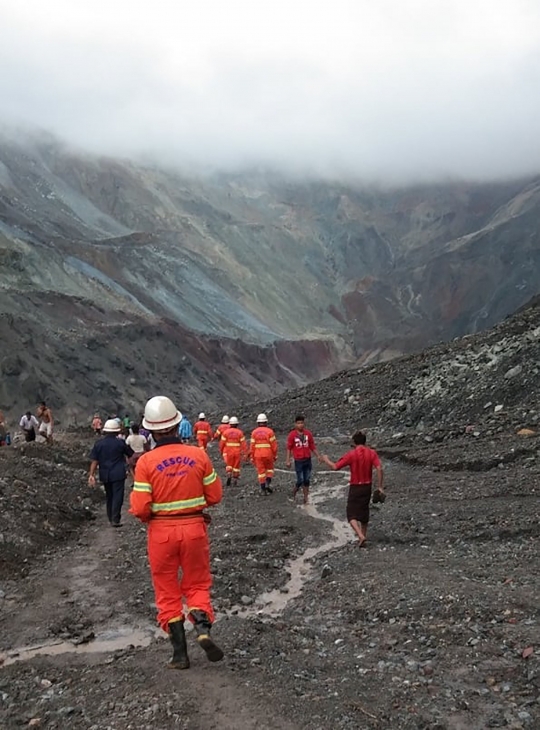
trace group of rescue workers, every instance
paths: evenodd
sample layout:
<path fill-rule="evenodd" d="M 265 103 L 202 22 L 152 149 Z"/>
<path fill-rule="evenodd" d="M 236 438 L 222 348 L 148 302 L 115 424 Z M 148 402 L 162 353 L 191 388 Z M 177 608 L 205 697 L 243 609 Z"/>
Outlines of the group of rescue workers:
<path fill-rule="evenodd" d="M 212 440 L 217 440 L 225 465 L 227 487 L 237 485 L 243 462 L 252 460 L 262 495 L 271 494 L 278 443 L 265 414 L 259 414 L 256 427 L 251 434 L 249 448 L 237 417 L 224 416 L 215 433 L 203 412 L 191 431 L 181 427 L 184 418 L 170 398 L 156 395 L 147 402 L 140 427 L 133 425 L 127 438 L 125 425 L 120 418 L 109 418 L 98 430 L 104 436 L 94 444 L 90 457 L 89 485 L 95 486 L 97 468 L 107 496 L 107 515 L 112 526 L 120 527 L 127 468 L 134 468 L 134 481 L 130 499 L 130 513 L 147 525 L 148 556 L 160 626 L 169 636 L 174 651 L 168 667 L 185 670 L 190 666 L 184 625 L 185 617 L 193 624 L 198 643 L 212 662 L 220 661 L 224 654 L 212 637 L 211 630 L 215 617 L 210 595 L 212 581 L 207 527 L 211 519 L 205 509 L 219 503 L 223 494 L 222 482 L 208 456 L 207 449 Z M 301 488 L 305 505 L 308 501 L 313 453 L 333 470 L 349 467 L 351 474 L 346 516 L 358 539 L 359 546 L 365 548 L 369 518 L 369 505 L 372 495 L 372 470 L 378 472 L 378 485 L 372 501 L 384 501 L 383 470 L 376 452 L 366 446 L 366 437 L 360 430 L 352 436 L 353 448 L 336 463 L 318 452 L 313 436 L 305 427 L 305 418 L 299 415 L 287 439 L 286 467 L 294 460 L 296 476 L 293 499 Z M 198 446 L 187 443 L 194 436 Z"/>

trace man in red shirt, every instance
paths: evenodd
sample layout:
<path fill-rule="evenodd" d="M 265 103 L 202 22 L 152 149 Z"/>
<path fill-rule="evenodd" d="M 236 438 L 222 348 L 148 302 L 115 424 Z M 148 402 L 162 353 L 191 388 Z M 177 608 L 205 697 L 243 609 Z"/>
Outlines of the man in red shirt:
<path fill-rule="evenodd" d="M 207 527 L 208 518 L 202 510 L 220 502 L 222 498 L 222 484 L 206 452 L 196 447 L 183 444 L 177 436 L 177 427 L 182 415 L 171 400 L 164 396 L 156 396 L 147 402 L 142 425 L 151 432 L 156 444 L 155 449 L 144 453 L 136 463 L 130 512 L 143 522 L 148 524 L 148 556 L 158 611 L 158 621 L 163 630 L 168 633 L 173 647 L 173 656 L 169 666 L 175 669 L 186 669 L 190 666 L 184 629 L 183 599 L 187 605 L 187 617 L 194 625 L 197 640 L 211 662 L 223 659 L 223 653 L 209 633 L 215 616 L 209 595 L 212 582 Z"/>
<path fill-rule="evenodd" d="M 299 414 L 295 419 L 295 427 L 289 434 L 287 440 L 287 456 L 286 465 L 289 469 L 291 465 L 291 456 L 294 460 L 294 464 L 296 473 L 296 482 L 293 492 L 293 500 L 296 501 L 296 495 L 301 487 L 303 491 L 303 498 L 304 504 L 308 504 L 308 499 L 310 483 L 310 479 L 312 471 L 312 461 L 311 457 L 312 453 L 319 457 L 312 433 L 305 428 L 305 417 Z"/>
<path fill-rule="evenodd" d="M 354 448 L 334 463 L 325 454 L 321 458 L 332 470 L 339 470 L 347 466 L 350 468 L 350 482 L 347 506 L 347 520 L 358 537 L 361 548 L 366 546 L 367 533 L 369 518 L 369 505 L 371 497 L 372 483 L 372 471 L 376 468 L 378 476 L 378 489 L 380 493 L 384 494 L 383 481 L 383 469 L 379 458 L 376 452 L 365 445 L 367 436 L 359 430 L 352 437 Z"/>

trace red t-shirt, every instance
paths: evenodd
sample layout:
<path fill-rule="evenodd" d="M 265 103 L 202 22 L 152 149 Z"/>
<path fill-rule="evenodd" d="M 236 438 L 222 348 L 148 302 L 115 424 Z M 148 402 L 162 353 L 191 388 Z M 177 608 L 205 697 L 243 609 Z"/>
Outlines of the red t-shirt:
<path fill-rule="evenodd" d="M 371 484 L 372 478 L 372 469 L 380 466 L 380 461 L 377 453 L 373 450 L 363 445 L 359 445 L 344 455 L 336 464 L 336 469 L 340 470 L 347 466 L 350 466 L 350 484 L 358 485 L 359 484 Z"/>
<path fill-rule="evenodd" d="M 302 432 L 300 432 L 296 429 L 295 429 L 289 433 L 287 441 L 287 449 L 292 452 L 294 460 L 302 460 L 310 458 L 312 453 L 316 448 L 312 433 L 306 429 Z"/>

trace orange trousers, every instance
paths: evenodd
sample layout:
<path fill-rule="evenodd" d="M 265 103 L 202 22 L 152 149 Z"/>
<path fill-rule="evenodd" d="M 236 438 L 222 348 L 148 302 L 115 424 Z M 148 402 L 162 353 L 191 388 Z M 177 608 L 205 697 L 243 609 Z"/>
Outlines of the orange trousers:
<path fill-rule="evenodd" d="M 256 456 L 254 459 L 254 465 L 257 472 L 258 480 L 260 484 L 264 484 L 267 478 L 272 478 L 274 475 L 274 457 L 270 454 L 266 456 Z"/>
<path fill-rule="evenodd" d="M 208 441 L 208 437 L 206 436 L 198 436 L 197 439 L 198 446 L 206 451 L 207 449 Z"/>
<path fill-rule="evenodd" d="M 210 590 L 212 583 L 210 568 L 210 555 L 206 523 L 199 517 L 192 519 L 155 518 L 150 521 L 148 532 L 148 555 L 158 614 L 156 619 L 163 630 L 167 632 L 169 621 L 176 618 L 184 619 L 183 600 L 186 604 L 188 612 L 194 609 L 204 610 L 213 623 L 214 614 L 210 598 Z"/>
<path fill-rule="evenodd" d="M 233 477 L 238 478 L 240 474 L 241 468 L 241 464 L 242 456 L 240 450 L 227 450 L 224 455 L 225 456 L 226 472 L 228 475 L 232 475 Z"/>

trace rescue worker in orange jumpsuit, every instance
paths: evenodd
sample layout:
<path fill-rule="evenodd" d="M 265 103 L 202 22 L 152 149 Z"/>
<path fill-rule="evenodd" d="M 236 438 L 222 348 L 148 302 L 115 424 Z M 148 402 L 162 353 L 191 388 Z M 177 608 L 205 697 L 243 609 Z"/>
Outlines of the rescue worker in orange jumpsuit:
<path fill-rule="evenodd" d="M 226 466 L 225 452 L 221 450 L 221 439 L 223 434 L 229 427 L 229 422 L 230 420 L 228 415 L 223 415 L 221 422 L 217 427 L 214 434 L 214 440 L 218 441 L 218 446 L 220 446 L 220 450 Z"/>
<path fill-rule="evenodd" d="M 277 457 L 278 449 L 278 444 L 274 431 L 268 427 L 268 420 L 266 414 L 262 413 L 257 416 L 257 426 L 253 431 L 251 435 L 250 446 L 250 457 L 254 464 L 257 471 L 258 480 L 262 495 L 267 495 L 273 492 L 271 485 L 272 479 L 274 475 L 274 464 Z"/>
<path fill-rule="evenodd" d="M 229 486 L 237 486 L 241 470 L 242 459 L 247 460 L 248 453 L 246 440 L 243 432 L 238 426 L 238 418 L 234 416 L 229 419 L 229 427 L 222 435 L 220 443 L 220 450 L 225 459 L 227 478 L 226 485 Z"/>
<path fill-rule="evenodd" d="M 201 412 L 198 419 L 193 428 L 193 432 L 199 448 L 207 450 L 208 443 L 212 440 L 213 436 L 211 425 L 206 419 L 205 413 Z"/>
<path fill-rule="evenodd" d="M 158 612 L 157 619 L 163 630 L 168 633 L 173 647 L 173 655 L 169 667 L 176 669 L 187 669 L 190 665 L 184 628 L 183 598 L 187 606 L 187 617 L 194 625 L 198 643 L 206 653 L 209 660 L 215 662 L 223 659 L 223 653 L 210 635 L 214 614 L 210 598 L 211 578 L 207 522 L 210 518 L 203 511 L 206 507 L 219 503 L 222 498 L 222 484 L 207 454 L 199 448 L 181 443 L 176 433 L 178 424 L 182 417 L 173 402 L 165 396 L 156 396 L 147 402 L 142 425 L 151 432 L 156 444 L 154 450 L 143 453 L 136 465 L 130 512 L 148 525 L 148 556 Z M 179 569 L 183 573 L 179 581 Z"/>

